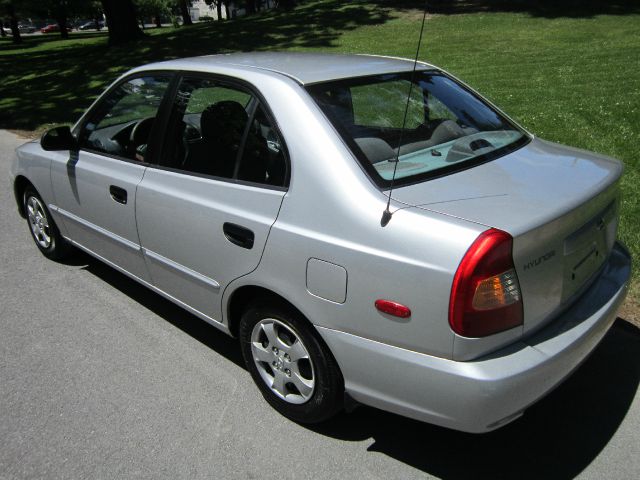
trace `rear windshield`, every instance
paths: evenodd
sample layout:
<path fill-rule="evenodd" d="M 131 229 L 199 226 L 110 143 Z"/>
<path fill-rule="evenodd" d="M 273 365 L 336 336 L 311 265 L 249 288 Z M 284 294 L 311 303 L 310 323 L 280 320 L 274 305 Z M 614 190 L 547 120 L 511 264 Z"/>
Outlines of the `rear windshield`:
<path fill-rule="evenodd" d="M 412 85 L 410 72 L 363 77 L 311 85 L 306 88 L 377 185 L 383 188 L 389 187 L 395 170 L 395 185 L 410 184 L 470 167 L 501 156 L 522 146 L 529 140 L 525 133 L 462 85 L 440 72 L 420 71 L 415 73 Z M 407 109 L 406 124 L 403 120 Z"/>

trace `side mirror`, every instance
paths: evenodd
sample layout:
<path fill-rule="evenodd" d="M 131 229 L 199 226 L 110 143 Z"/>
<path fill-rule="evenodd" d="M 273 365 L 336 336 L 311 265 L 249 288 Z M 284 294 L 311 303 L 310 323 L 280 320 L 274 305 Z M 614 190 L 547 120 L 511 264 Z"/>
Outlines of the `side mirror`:
<path fill-rule="evenodd" d="M 77 149 L 77 140 L 73 136 L 69 127 L 67 126 L 61 126 L 49 130 L 43 134 L 40 144 L 43 149 L 47 151 L 52 151 L 73 150 Z"/>

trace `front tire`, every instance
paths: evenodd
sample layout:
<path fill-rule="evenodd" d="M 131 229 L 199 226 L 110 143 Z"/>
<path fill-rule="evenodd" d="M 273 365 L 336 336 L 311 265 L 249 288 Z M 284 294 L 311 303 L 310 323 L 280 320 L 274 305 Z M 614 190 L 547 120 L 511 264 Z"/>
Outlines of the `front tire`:
<path fill-rule="evenodd" d="M 60 260 L 69 254 L 70 246 L 66 240 L 62 237 L 45 204 L 41 197 L 32 187 L 28 187 L 25 191 L 23 197 L 23 204 L 24 210 L 32 237 L 36 245 L 43 255 L 52 260 Z"/>
<path fill-rule="evenodd" d="M 333 356 L 307 321 L 297 312 L 289 308 L 270 306 L 258 303 L 248 308 L 240 320 L 239 335 L 245 363 L 254 381 L 269 404 L 283 415 L 299 423 L 317 423 L 327 419 L 339 411 L 343 405 L 343 379 Z"/>

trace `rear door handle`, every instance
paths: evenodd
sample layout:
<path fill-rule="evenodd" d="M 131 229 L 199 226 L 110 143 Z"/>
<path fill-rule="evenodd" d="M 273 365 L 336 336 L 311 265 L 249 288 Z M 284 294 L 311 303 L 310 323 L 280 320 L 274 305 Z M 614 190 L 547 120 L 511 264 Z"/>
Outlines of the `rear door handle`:
<path fill-rule="evenodd" d="M 113 200 L 119 203 L 123 204 L 127 204 L 127 191 L 124 189 L 120 187 L 114 185 L 110 185 L 109 190 L 111 196 Z"/>
<path fill-rule="evenodd" d="M 252 249 L 254 242 L 255 235 L 252 231 L 242 226 L 236 224 L 225 222 L 223 225 L 223 231 L 227 239 L 232 243 L 243 248 Z"/>

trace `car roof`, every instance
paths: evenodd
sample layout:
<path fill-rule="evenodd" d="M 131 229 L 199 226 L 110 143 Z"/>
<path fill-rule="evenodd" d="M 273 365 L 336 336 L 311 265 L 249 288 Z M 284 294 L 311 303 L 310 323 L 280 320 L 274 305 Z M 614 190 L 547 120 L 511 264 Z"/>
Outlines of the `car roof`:
<path fill-rule="evenodd" d="M 227 72 L 234 69 L 239 71 L 256 70 L 262 70 L 284 75 L 289 77 L 304 85 L 338 79 L 406 71 L 410 71 L 414 65 L 413 60 L 391 57 L 357 54 L 338 54 L 287 52 L 256 52 L 252 53 L 235 53 L 193 57 L 154 63 L 141 67 L 135 70 L 153 70 L 164 69 L 215 72 L 216 66 L 224 66 Z M 423 62 L 418 62 L 417 69 L 422 70 L 436 68 L 431 65 Z"/>

